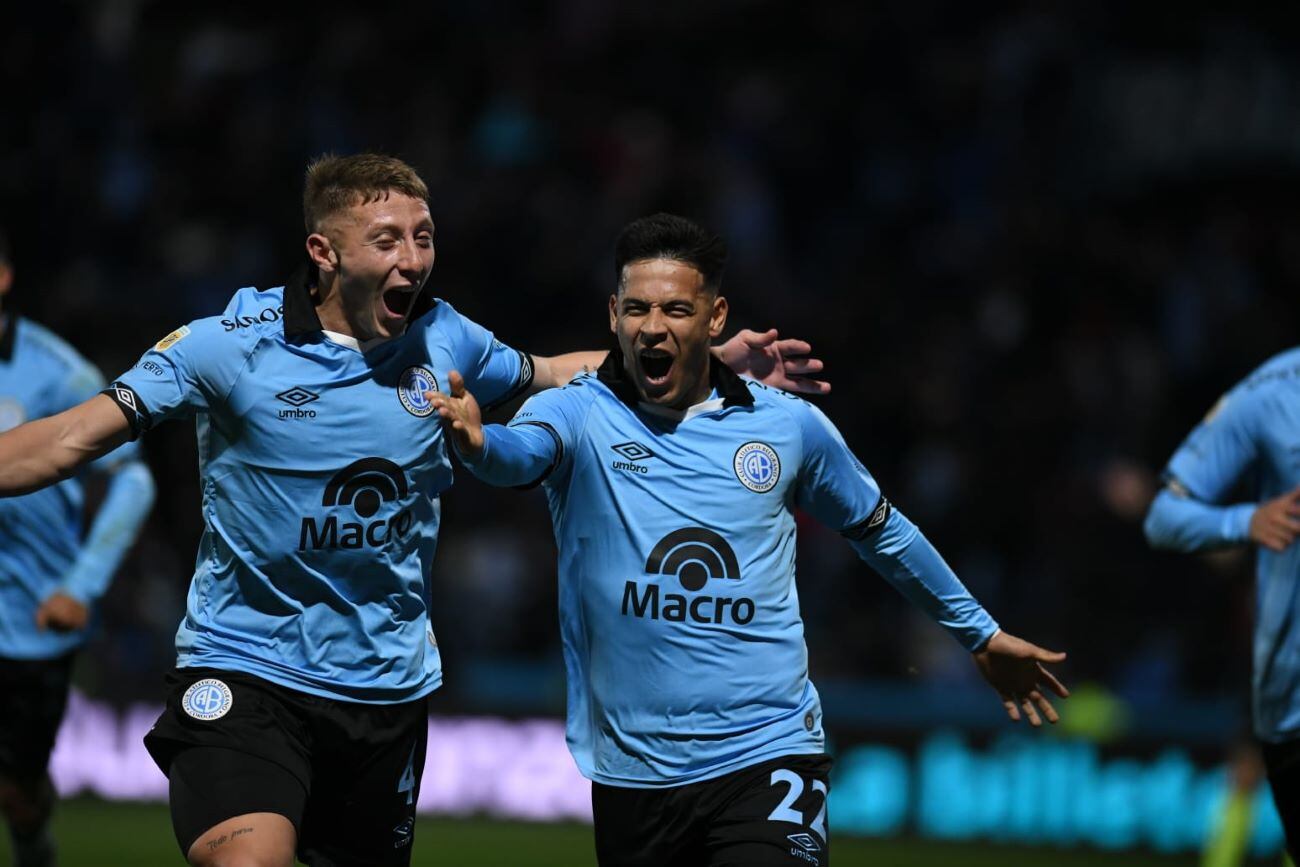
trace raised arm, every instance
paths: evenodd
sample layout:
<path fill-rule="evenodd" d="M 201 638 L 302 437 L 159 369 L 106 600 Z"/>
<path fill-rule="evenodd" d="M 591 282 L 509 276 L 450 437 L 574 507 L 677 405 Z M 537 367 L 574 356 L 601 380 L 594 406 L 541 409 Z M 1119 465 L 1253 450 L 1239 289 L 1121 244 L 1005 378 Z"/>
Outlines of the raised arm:
<path fill-rule="evenodd" d="M 807 342 L 796 339 L 779 339 L 776 329 L 760 333 L 744 328 L 728 341 L 712 348 L 713 354 L 738 374 L 789 392 L 809 394 L 827 394 L 832 389 L 829 383 L 813 378 L 823 370 L 824 364 L 818 359 L 810 357 L 811 347 Z M 581 351 L 550 357 L 532 356 L 534 371 L 532 390 L 562 386 L 581 372 L 595 370 L 605 359 L 607 351 Z"/>
<path fill-rule="evenodd" d="M 30 493 L 72 476 L 78 469 L 131 439 L 131 428 L 124 414 L 107 395 L 99 394 L 64 412 L 23 424 L 0 435 L 0 496 L 7 497 Z"/>

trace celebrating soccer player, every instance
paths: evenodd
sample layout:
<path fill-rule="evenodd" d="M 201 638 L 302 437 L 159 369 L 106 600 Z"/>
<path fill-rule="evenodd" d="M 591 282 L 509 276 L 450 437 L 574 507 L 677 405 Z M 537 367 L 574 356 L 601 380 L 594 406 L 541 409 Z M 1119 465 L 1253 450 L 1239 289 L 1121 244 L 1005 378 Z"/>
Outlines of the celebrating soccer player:
<path fill-rule="evenodd" d="M 1292 857 L 1300 856 L 1300 621 L 1300 547 L 1294 543 L 1300 532 L 1300 463 L 1297 459 L 1296 438 L 1300 428 L 1300 348 L 1273 357 L 1224 396 L 1178 448 L 1165 469 L 1165 486 L 1151 505 L 1144 527 L 1151 545 L 1188 552 L 1244 543 L 1258 546 L 1256 615 L 1251 714 L 1256 735 L 1262 743 L 1264 762 Z M 1243 478 L 1251 478 L 1252 501 L 1233 504 L 1223 503 Z"/>
<path fill-rule="evenodd" d="M 890 504 L 825 415 L 801 399 L 741 378 L 709 357 L 709 342 L 722 332 L 729 308 L 719 291 L 725 256 L 723 240 L 683 218 L 661 214 L 631 223 L 618 240 L 609 318 L 619 346 L 596 371 L 529 400 L 507 426 L 482 426 L 471 379 L 451 373 L 449 392 L 430 395 L 461 456 L 476 476 L 497 486 L 546 485 L 559 551 L 561 625 L 568 676 L 568 741 L 578 766 L 593 782 L 596 848 L 600 865 L 781 865 L 830 862 L 825 810 L 831 760 L 825 755 L 820 700 L 810 680 L 795 582 L 795 509 L 802 509 L 842 534 L 862 557 L 969 649 L 1015 721 L 1022 710 L 1032 724 L 1058 720 L 1047 694 L 1068 692 L 1042 665 L 1065 658 L 1002 632 L 912 523 Z"/>
<path fill-rule="evenodd" d="M 87 533 L 82 534 L 84 501 L 82 474 L 35 494 L 0 501 L 0 698 L 0 806 L 8 823 L 16 867 L 38 867 L 56 862 L 48 826 L 55 794 L 46 769 L 66 704 L 74 653 L 88 638 L 95 603 L 105 591 L 152 504 L 155 485 L 133 444 L 86 466 L 84 474 L 106 479 L 105 496 Z M 62 340 L 31 320 L 4 313 L 0 304 L 0 432 L 68 409 L 95 395 L 104 385 L 99 372 Z M 6 239 L 0 235 L 0 303 L 12 287 L 14 271 Z"/>
<path fill-rule="evenodd" d="M 440 658 L 427 607 L 427 586 L 439 523 L 439 496 L 452 482 L 451 466 L 428 393 L 454 368 L 486 402 L 502 402 L 531 387 L 557 386 L 604 359 L 603 351 L 536 358 L 509 348 L 443 301 L 421 299 L 435 257 L 426 185 L 406 163 L 379 154 L 321 158 L 308 169 L 303 203 L 311 272 L 306 280 L 264 291 L 242 288 L 222 314 L 193 322 L 167 335 L 105 392 L 54 418 L 21 426 L 0 437 L 0 496 L 28 492 L 71 474 L 77 466 L 171 418 L 197 419 L 205 526 L 177 646 L 166 710 L 145 742 L 169 780 L 173 825 L 179 844 L 192 864 L 288 865 L 297 856 L 311 865 L 400 865 L 409 863 L 427 730 L 427 697 L 441 682 Z M 748 331 L 719 347 L 719 354 L 742 371 L 761 368 L 781 387 L 820 391 L 816 361 L 792 357 L 807 345 Z"/>

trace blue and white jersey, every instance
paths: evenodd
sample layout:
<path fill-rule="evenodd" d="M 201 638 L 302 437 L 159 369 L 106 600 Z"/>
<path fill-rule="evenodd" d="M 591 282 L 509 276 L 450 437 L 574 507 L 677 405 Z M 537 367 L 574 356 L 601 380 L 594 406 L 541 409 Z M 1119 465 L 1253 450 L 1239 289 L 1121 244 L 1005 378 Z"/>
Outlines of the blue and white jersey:
<path fill-rule="evenodd" d="M 1185 551 L 1248 541 L 1248 525 L 1258 502 L 1274 499 L 1300 485 L 1300 348 L 1276 355 L 1224 395 L 1172 456 L 1165 471 L 1169 486 L 1155 498 L 1145 528 L 1153 544 Z M 1253 649 L 1253 716 L 1257 736 L 1271 742 L 1300 738 L 1300 543 L 1295 542 L 1279 553 L 1258 545 L 1255 637 Z M 1249 483 L 1250 502 L 1221 506 L 1243 480 Z"/>
<path fill-rule="evenodd" d="M 847 536 L 865 557 L 945 624 L 972 650 L 986 641 L 998 628 L 917 532 L 882 496 L 875 482 L 822 413 L 801 399 L 739 378 L 719 363 L 713 366 L 714 397 L 681 417 L 639 404 L 615 351 L 598 372 L 529 399 L 507 427 L 485 427 L 486 450 L 466 465 L 493 485 L 544 480 L 559 551 L 560 617 L 568 678 L 567 739 L 580 770 L 603 784 L 638 787 L 670 786 L 706 780 L 771 758 L 824 751 L 821 705 L 810 675 L 795 576 L 796 508 Z"/>
<path fill-rule="evenodd" d="M 297 282 L 286 288 L 239 290 L 223 314 L 193 322 L 169 334 L 105 392 L 116 400 L 139 433 L 167 419 L 194 416 L 197 428 L 204 527 L 177 645 L 179 667 L 209 666 L 245 672 L 306 693 L 369 703 L 398 703 L 426 695 L 441 683 L 440 657 L 430 622 L 428 585 L 439 525 L 439 495 L 453 483 L 439 420 L 422 392 L 445 385 L 447 370 L 456 369 L 490 401 L 508 399 L 531 384 L 532 362 L 441 301 L 413 321 L 402 336 L 370 346 L 323 331 L 309 288 Z"/>
<path fill-rule="evenodd" d="M 130 547 L 143 514 L 131 514 L 125 528 L 103 541 L 104 551 L 85 551 L 83 476 L 92 472 L 111 473 L 138 460 L 138 446 L 129 444 L 99 459 L 76 477 L 25 496 L 0 499 L 0 657 L 29 659 L 53 658 L 68 653 L 84 643 L 91 628 L 65 633 L 36 629 L 35 610 L 52 594 L 59 591 L 91 604 L 104 592 L 123 554 Z M 56 335 L 31 320 L 10 315 L 0 338 L 0 432 L 22 423 L 60 413 L 94 396 L 104 385 L 99 371 Z M 119 513 L 104 515 L 105 524 L 122 516 L 118 499 L 106 499 L 100 510 Z"/>

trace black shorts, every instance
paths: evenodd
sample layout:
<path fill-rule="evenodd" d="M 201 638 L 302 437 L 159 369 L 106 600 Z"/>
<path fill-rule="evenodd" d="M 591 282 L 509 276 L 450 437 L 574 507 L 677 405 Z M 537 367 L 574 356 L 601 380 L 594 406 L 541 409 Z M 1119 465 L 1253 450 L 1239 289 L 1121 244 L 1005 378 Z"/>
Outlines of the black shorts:
<path fill-rule="evenodd" d="M 287 817 L 297 830 L 297 857 L 308 865 L 406 865 L 410 863 L 416 805 L 427 746 L 427 698 L 391 705 L 360 704 L 319 697 L 286 688 L 247 674 L 203 668 L 183 668 L 168 673 L 167 707 L 145 739 L 145 746 L 168 778 L 174 830 L 183 853 L 208 829 L 236 815 L 271 811 Z"/>
<path fill-rule="evenodd" d="M 824 867 L 829 864 L 829 843 L 826 821 L 826 803 L 832 759 L 825 755 L 787 757 L 766 761 L 708 781 L 667 788 L 629 788 L 593 783 L 592 791 L 597 859 L 601 867 L 794 867 L 801 865 Z"/>
<path fill-rule="evenodd" d="M 1276 744 L 1262 743 L 1261 750 L 1275 804 L 1283 825 L 1289 854 L 1294 859 L 1300 857 L 1300 740 L 1292 740 Z"/>
<path fill-rule="evenodd" d="M 31 660 L 0 659 L 0 707 L 0 775 L 20 783 L 30 783 L 44 778 L 52 749 L 67 703 L 74 653 L 53 659 Z"/>

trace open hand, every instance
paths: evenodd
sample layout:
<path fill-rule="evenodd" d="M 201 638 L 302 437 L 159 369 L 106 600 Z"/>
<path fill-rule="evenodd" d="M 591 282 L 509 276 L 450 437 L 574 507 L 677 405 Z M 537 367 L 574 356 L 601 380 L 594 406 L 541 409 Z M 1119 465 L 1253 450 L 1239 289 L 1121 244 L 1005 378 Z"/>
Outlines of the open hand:
<path fill-rule="evenodd" d="M 1067 654 L 1047 650 L 999 630 L 983 649 L 974 654 L 976 664 L 981 674 L 998 693 L 1011 721 L 1019 721 L 1022 707 L 1031 726 L 1041 726 L 1039 712 L 1053 725 L 1059 720 L 1059 716 L 1045 694 L 1045 687 L 1061 698 L 1067 698 L 1070 692 L 1050 673 L 1044 668 L 1043 663 L 1058 663 L 1065 660 Z"/>
<path fill-rule="evenodd" d="M 812 378 L 822 371 L 824 366 L 821 360 L 808 357 L 812 350 L 811 345 L 799 339 L 779 339 L 775 328 L 761 333 L 744 328 L 732 338 L 716 348 L 720 360 L 738 374 L 748 376 L 766 385 L 794 393 L 813 394 L 828 394 L 831 390 L 830 383 Z"/>
<path fill-rule="evenodd" d="M 474 397 L 466 388 L 462 376 L 454 370 L 447 375 L 450 394 L 433 391 L 425 393 L 439 415 L 444 427 L 458 452 L 468 458 L 475 458 L 482 452 L 484 439 L 480 409 Z"/>

